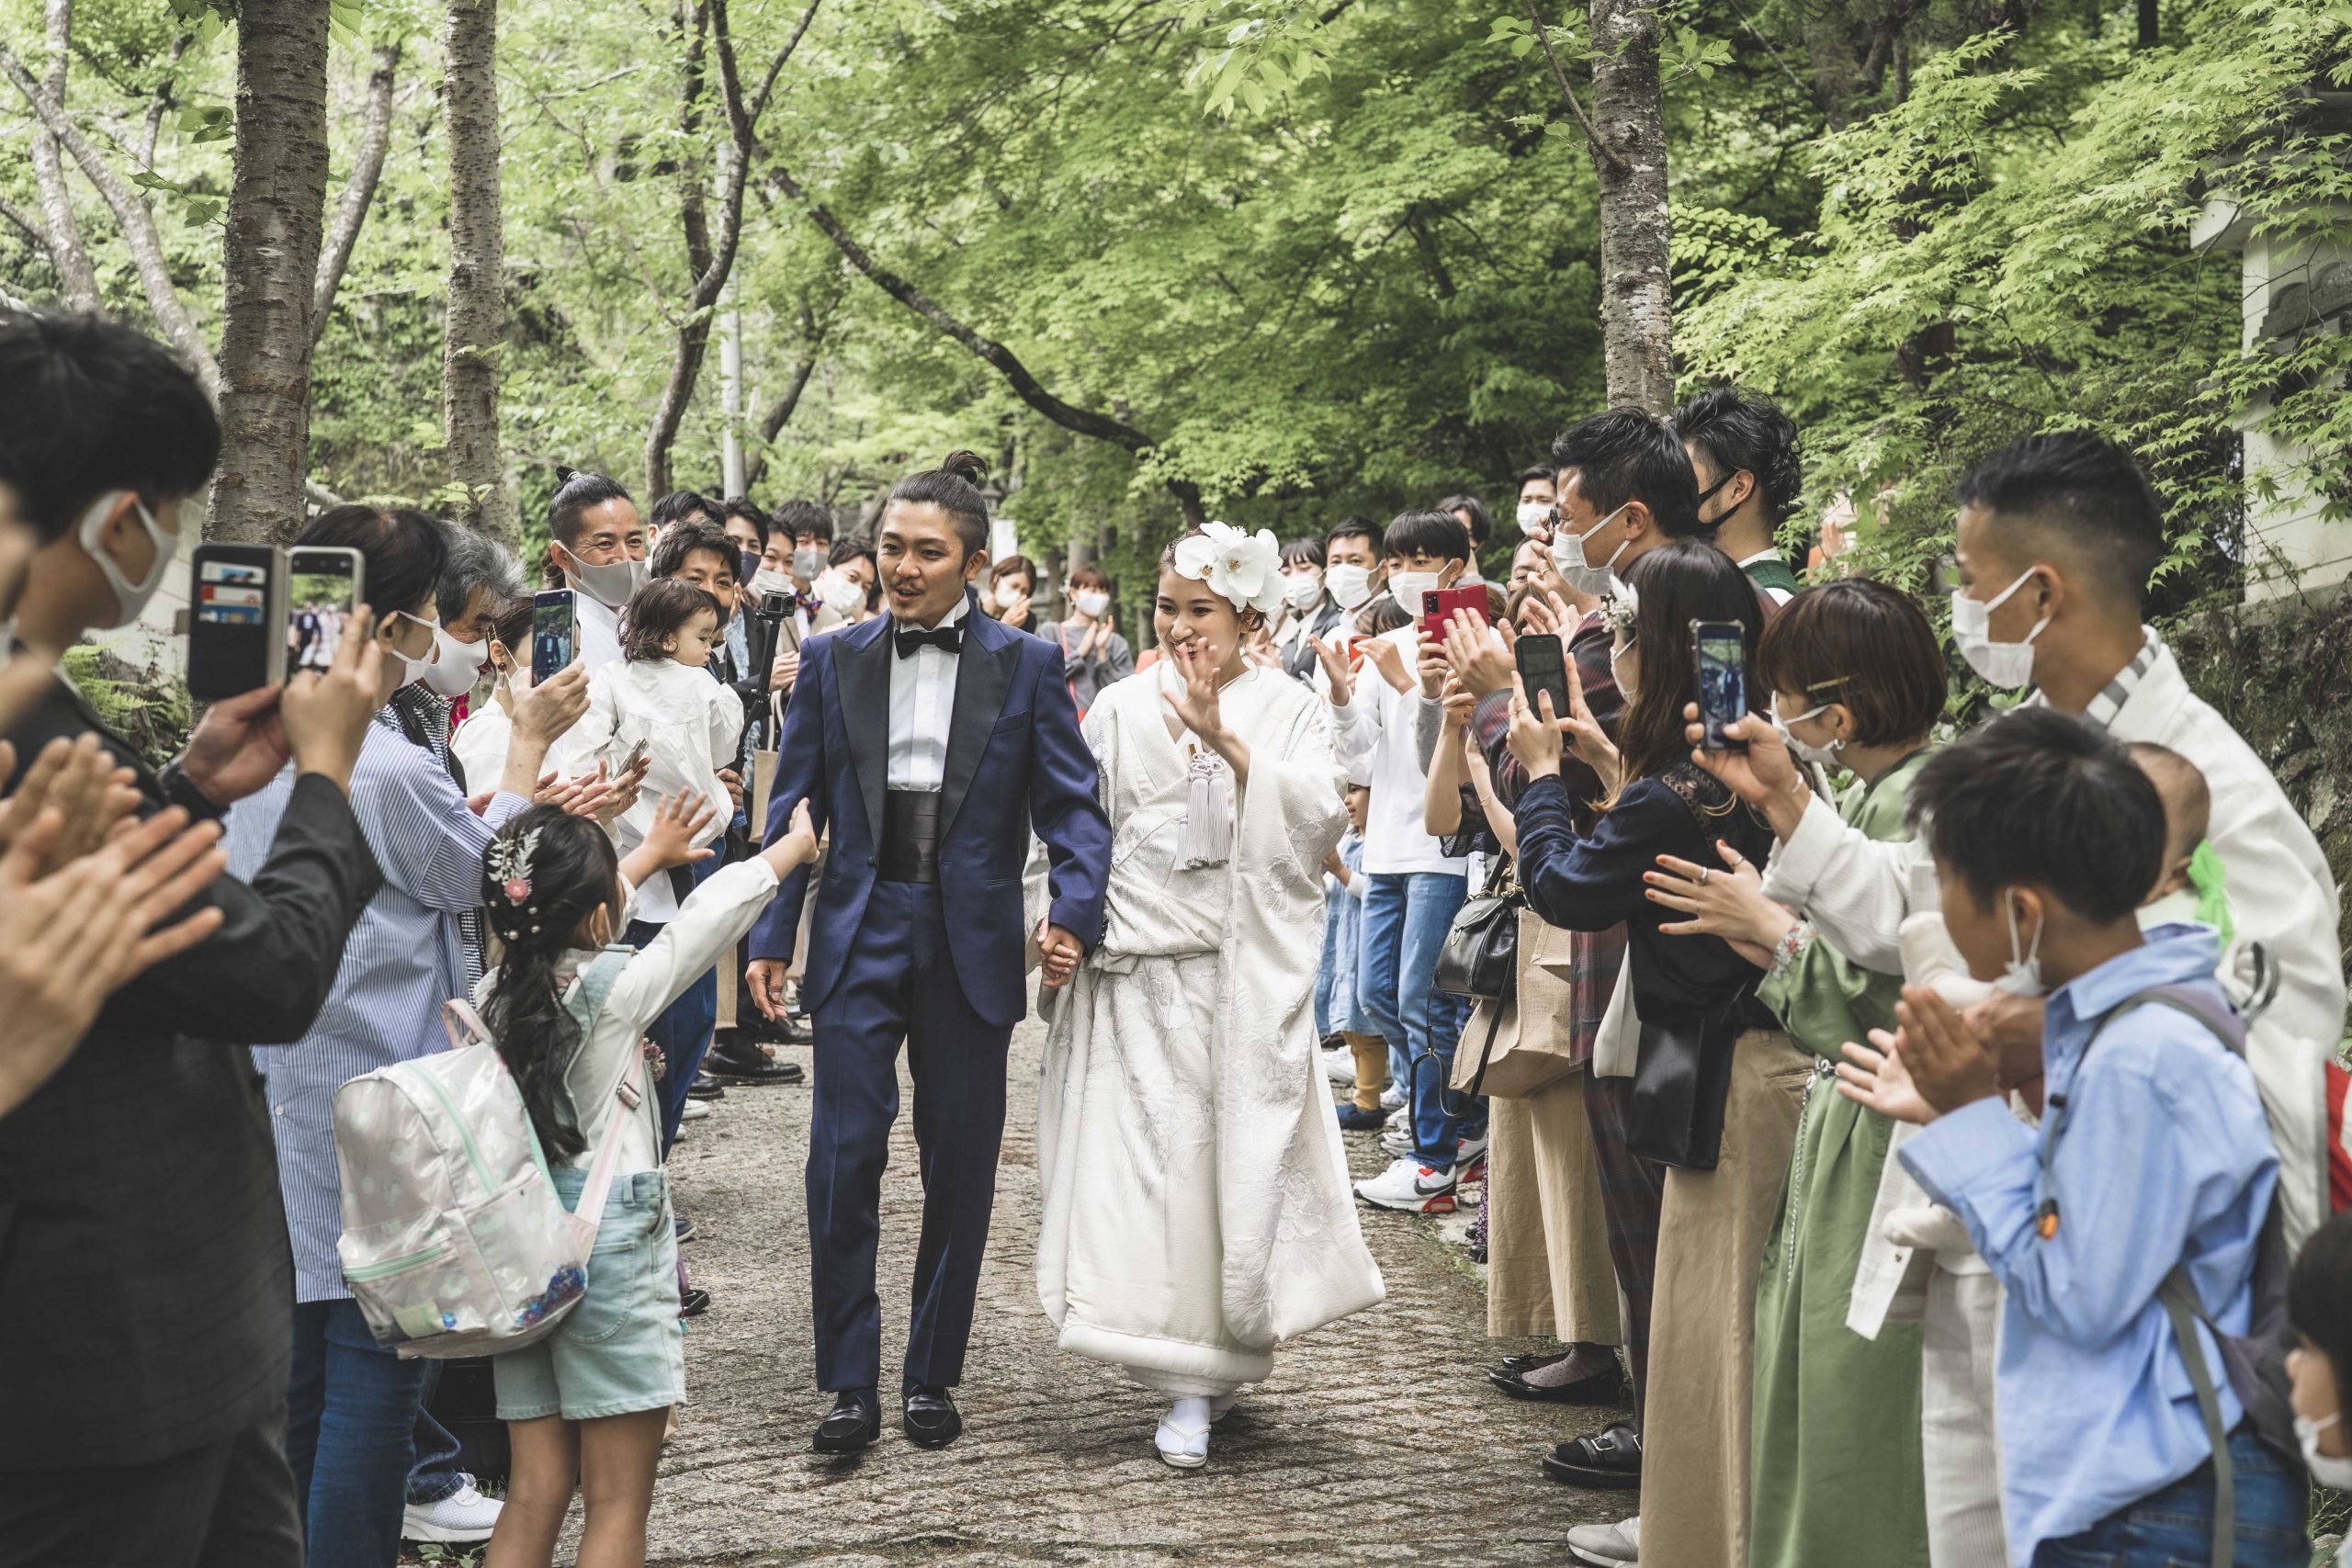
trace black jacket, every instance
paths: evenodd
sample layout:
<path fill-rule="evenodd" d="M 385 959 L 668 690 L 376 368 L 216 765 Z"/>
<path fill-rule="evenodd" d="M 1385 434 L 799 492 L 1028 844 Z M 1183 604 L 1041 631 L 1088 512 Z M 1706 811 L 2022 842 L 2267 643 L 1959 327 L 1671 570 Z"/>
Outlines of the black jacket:
<path fill-rule="evenodd" d="M 0 1122 L 0 1470 L 146 1462 L 217 1440 L 250 1424 L 285 1398 L 290 1345 L 291 1264 L 265 1103 L 246 1045 L 300 1040 L 324 1002 L 350 930 L 382 880 L 344 792 L 316 776 L 298 780 L 269 858 L 250 885 L 221 875 L 197 903 L 221 907 L 226 922 L 205 942 L 133 980 L 107 1002 L 90 1034 L 53 1079 Z M 25 760 L 52 738 L 95 730 L 122 762 L 136 768 L 146 812 L 165 805 L 164 786 L 62 682 L 9 736 Z"/>

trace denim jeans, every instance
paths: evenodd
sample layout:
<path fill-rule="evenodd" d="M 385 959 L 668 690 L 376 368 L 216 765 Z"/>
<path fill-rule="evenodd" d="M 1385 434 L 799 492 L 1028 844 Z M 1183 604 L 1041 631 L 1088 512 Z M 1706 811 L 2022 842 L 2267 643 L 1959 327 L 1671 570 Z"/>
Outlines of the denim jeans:
<path fill-rule="evenodd" d="M 1467 893 L 1465 876 L 1442 873 L 1370 874 L 1363 910 L 1357 997 L 1370 1032 L 1377 1032 L 1389 1043 L 1392 1069 L 1409 1090 L 1418 1159 L 1435 1171 L 1453 1168 L 1460 1138 L 1484 1130 L 1484 1104 L 1464 1100 L 1445 1087 L 1469 1009 L 1464 999 L 1434 990 L 1433 980 L 1439 953 Z"/>
<path fill-rule="evenodd" d="M 402 1359 L 377 1342 L 354 1301 L 299 1303 L 293 1309 L 293 1346 L 288 1403 L 287 1456 L 304 1517 L 309 1562 L 348 1568 L 391 1568 L 398 1557 L 415 1429 L 429 1361 Z"/>
<path fill-rule="evenodd" d="M 427 1408 L 439 1383 L 443 1362 L 427 1361 L 413 1435 L 414 1457 L 406 1489 L 406 1501 L 409 1506 L 428 1506 L 457 1495 L 472 1478 L 459 1467 L 460 1445 L 457 1438 L 447 1429 Z"/>
<path fill-rule="evenodd" d="M 2182 1480 L 2110 1515 L 2088 1530 L 2064 1540 L 2044 1541 L 2036 1552 L 2033 1568 L 2201 1568 L 2212 1561 L 2215 1475 L 2210 1462 Z M 2292 1474 L 2243 1427 L 2229 1438 L 2235 1501 L 2234 1558 L 2238 1568 L 2304 1568 L 2311 1559 L 2303 1528 L 2308 1494 L 2301 1472 Z"/>

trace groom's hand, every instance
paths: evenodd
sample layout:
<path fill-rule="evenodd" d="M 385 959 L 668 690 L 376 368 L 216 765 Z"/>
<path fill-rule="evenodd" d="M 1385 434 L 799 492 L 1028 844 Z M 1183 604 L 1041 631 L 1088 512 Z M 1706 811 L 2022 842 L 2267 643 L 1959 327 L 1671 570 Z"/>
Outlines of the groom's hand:
<path fill-rule="evenodd" d="M 1083 946 L 1073 933 L 1058 926 L 1046 925 L 1041 932 L 1038 942 L 1043 970 L 1042 983 L 1046 989 L 1057 989 L 1069 983 L 1083 956 Z"/>
<path fill-rule="evenodd" d="M 746 976 L 753 1002 L 766 1018 L 775 1021 L 783 1017 L 786 1010 L 786 964 L 784 961 L 773 959 L 761 959 L 751 962 Z"/>

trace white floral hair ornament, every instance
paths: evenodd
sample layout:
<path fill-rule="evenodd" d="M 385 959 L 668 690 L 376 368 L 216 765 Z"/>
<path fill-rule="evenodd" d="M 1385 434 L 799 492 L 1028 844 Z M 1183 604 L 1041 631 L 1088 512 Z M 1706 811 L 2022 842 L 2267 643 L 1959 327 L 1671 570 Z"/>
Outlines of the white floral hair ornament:
<path fill-rule="evenodd" d="M 1221 522 L 1209 522 L 1198 532 L 1179 539 L 1173 549 L 1173 568 L 1180 576 L 1201 581 L 1241 611 L 1255 610 L 1269 616 L 1283 604 L 1279 544 L 1272 531 L 1261 529 L 1254 536 L 1238 527 Z"/>
<path fill-rule="evenodd" d="M 530 863 L 543 829 L 535 827 L 519 836 L 503 835 L 489 846 L 485 857 L 487 868 L 499 884 L 501 891 L 509 904 L 520 907 L 530 896 L 533 889 Z"/>

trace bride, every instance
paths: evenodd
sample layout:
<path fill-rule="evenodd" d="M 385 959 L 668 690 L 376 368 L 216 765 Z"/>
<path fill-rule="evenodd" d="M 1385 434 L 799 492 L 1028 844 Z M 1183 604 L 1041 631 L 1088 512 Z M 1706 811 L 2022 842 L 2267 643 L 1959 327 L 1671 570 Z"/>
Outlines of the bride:
<path fill-rule="evenodd" d="M 1382 1301 L 1385 1288 L 1359 1232 L 1336 1122 L 1317 1062 L 1311 1002 L 1321 933 L 1319 864 L 1344 827 L 1341 784 L 1320 702 L 1310 688 L 1244 658 L 1248 638 L 1282 598 L 1274 536 L 1213 523 L 1179 539 L 1161 558 L 1155 623 L 1162 661 L 1102 691 L 1084 721 L 1114 835 L 1105 934 L 1058 1005 L 1046 1047 L 1038 1117 L 1038 1157 L 1046 1206 L 1036 1263 L 1040 1298 L 1068 1349 L 1118 1367 L 1174 1403 L 1155 1435 L 1160 1456 L 1181 1469 L 1205 1464 L 1209 1428 L 1247 1386 L 1268 1377 L 1276 1344 Z"/>

